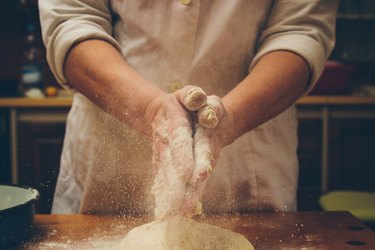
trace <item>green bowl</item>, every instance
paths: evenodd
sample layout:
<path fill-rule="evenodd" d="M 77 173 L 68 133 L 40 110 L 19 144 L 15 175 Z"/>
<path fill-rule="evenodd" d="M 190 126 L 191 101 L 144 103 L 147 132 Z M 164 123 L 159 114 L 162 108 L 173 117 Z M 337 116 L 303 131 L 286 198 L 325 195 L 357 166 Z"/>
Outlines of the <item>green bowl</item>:
<path fill-rule="evenodd" d="M 39 197 L 39 192 L 32 188 L 23 186 L 9 185 L 0 185 L 0 245 L 5 247 L 14 246 L 29 238 L 33 230 L 33 226 L 35 211 L 35 202 Z"/>

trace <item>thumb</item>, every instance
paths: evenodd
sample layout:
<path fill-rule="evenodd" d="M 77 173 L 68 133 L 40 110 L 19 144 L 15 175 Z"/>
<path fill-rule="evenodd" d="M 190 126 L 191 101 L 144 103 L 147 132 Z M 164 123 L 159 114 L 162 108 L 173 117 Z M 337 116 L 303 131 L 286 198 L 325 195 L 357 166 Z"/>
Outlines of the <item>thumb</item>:
<path fill-rule="evenodd" d="M 189 85 L 175 92 L 176 97 L 179 102 L 186 108 L 191 111 L 199 110 L 200 108 L 206 104 L 207 96 L 205 92 L 199 87 Z"/>
<path fill-rule="evenodd" d="M 217 96 L 212 95 L 207 97 L 207 104 L 200 108 L 198 114 L 198 121 L 200 125 L 206 128 L 215 128 L 219 122 L 224 112 L 224 108 L 220 98 Z"/>

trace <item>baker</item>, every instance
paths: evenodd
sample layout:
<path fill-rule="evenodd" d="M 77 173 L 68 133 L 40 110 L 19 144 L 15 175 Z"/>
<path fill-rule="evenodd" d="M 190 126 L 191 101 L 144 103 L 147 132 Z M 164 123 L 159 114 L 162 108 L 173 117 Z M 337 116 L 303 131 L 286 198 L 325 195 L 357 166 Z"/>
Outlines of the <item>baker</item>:
<path fill-rule="evenodd" d="M 204 212 L 224 212 L 260 210 L 283 211 L 297 210 L 296 195 L 298 172 L 297 149 L 297 122 L 294 102 L 309 92 L 320 75 L 334 44 L 337 1 L 311 0 L 247 0 L 225 1 L 175 0 L 163 1 L 129 0 L 40 0 L 39 5 L 43 38 L 47 51 L 47 59 L 51 69 L 60 84 L 75 91 L 74 99 L 68 118 L 59 174 L 53 204 L 52 213 L 150 213 L 154 206 L 150 191 L 155 170 L 160 160 L 157 153 L 170 148 L 174 165 L 188 169 L 183 177 L 189 182 L 205 181 L 202 198 Z M 211 101 L 212 107 L 222 114 L 216 128 L 196 130 L 197 122 L 182 100 L 197 89 L 194 85 L 201 88 Z M 209 174 L 201 174 L 192 181 L 195 163 L 194 148 L 199 133 L 203 133 L 209 153 L 203 157 L 215 169 Z"/>

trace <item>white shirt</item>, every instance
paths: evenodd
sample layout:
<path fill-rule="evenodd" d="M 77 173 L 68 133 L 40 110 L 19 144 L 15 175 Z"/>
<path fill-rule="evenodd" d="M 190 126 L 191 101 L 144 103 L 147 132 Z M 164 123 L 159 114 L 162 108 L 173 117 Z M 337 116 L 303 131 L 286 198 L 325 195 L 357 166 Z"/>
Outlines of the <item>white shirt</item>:
<path fill-rule="evenodd" d="M 311 76 L 308 92 L 319 77 L 334 44 L 334 33 L 337 1 L 311 0 L 232 0 L 162 0 L 158 1 L 134 0 L 101 1 L 87 0 L 40 0 L 39 4 L 44 42 L 47 49 L 47 58 L 51 68 L 57 79 L 62 85 L 69 87 L 63 72 L 64 59 L 72 45 L 86 39 L 102 39 L 116 47 L 130 65 L 145 77 L 168 92 L 186 84 L 201 86 L 208 94 L 223 96 L 236 86 L 251 70 L 258 60 L 267 53 L 277 50 L 288 50 L 302 56 L 310 66 Z M 143 213 L 153 208 L 153 201 L 150 192 L 153 176 L 151 165 L 151 142 L 131 128 L 101 110 L 80 94 L 76 94 L 68 119 L 59 177 L 53 207 L 54 213 Z M 203 198 L 203 206 L 206 211 L 289 210 L 295 210 L 298 173 L 297 146 L 297 119 L 293 105 L 278 116 L 240 137 L 233 143 L 223 149 L 215 170 L 209 180 Z"/>

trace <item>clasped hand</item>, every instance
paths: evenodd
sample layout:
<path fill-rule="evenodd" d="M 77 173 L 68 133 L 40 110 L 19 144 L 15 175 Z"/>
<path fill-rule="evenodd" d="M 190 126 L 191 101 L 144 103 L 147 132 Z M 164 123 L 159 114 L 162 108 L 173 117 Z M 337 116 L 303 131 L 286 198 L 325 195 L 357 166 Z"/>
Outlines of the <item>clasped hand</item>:
<path fill-rule="evenodd" d="M 156 206 L 155 215 L 157 219 L 178 214 L 189 216 L 201 213 L 201 204 L 200 200 L 207 180 L 215 166 L 222 147 L 228 144 L 231 140 L 230 135 L 233 128 L 233 120 L 230 114 L 225 108 L 219 97 L 215 96 L 207 96 L 201 88 L 193 86 L 187 86 L 173 93 L 158 96 L 148 106 L 146 116 L 152 127 L 153 157 L 152 163 L 156 173 L 156 178 L 153 190 L 155 196 Z"/>

